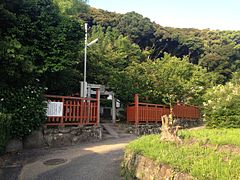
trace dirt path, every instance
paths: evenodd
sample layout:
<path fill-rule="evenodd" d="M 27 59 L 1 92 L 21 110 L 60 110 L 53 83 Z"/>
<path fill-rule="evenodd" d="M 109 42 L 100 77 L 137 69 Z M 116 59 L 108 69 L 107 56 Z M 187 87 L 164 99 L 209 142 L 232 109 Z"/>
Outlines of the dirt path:
<path fill-rule="evenodd" d="M 18 177 L 21 180 L 39 179 L 46 180 L 52 180 L 56 179 L 65 180 L 75 180 L 91 180 L 95 179 L 108 180 L 114 180 L 121 179 L 120 174 L 120 163 L 123 156 L 123 150 L 127 143 L 136 137 L 129 135 L 129 136 L 120 138 L 114 138 L 102 141 L 97 143 L 81 145 L 77 146 L 67 147 L 63 149 L 53 149 L 47 152 L 43 153 L 38 157 L 33 158 L 30 163 L 26 163 L 22 168 Z M 45 165 L 44 162 L 51 159 L 56 159 L 66 161 L 62 164 L 58 165 Z M 35 152 L 37 157 L 39 155 Z"/>

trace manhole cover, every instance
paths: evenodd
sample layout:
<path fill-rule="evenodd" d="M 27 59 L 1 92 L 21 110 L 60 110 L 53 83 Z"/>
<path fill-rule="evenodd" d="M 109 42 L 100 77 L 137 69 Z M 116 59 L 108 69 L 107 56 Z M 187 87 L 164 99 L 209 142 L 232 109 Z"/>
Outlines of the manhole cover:
<path fill-rule="evenodd" d="M 43 164 L 48 165 L 57 165 L 65 163 L 67 160 L 65 159 L 60 158 L 58 159 L 50 159 L 43 162 Z"/>

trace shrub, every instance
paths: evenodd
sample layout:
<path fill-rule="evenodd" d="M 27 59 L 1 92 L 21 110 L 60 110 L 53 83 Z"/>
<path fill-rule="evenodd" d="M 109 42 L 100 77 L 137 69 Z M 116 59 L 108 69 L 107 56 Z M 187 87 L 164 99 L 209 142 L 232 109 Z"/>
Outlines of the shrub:
<path fill-rule="evenodd" d="M 219 85 L 209 90 L 208 91 L 205 96 L 204 111 L 205 116 L 206 124 L 209 127 L 215 128 L 219 127 L 234 128 L 240 127 L 240 85 L 231 83 L 227 83 L 226 85 Z"/>
<path fill-rule="evenodd" d="M 25 136 L 31 133 L 32 130 L 34 130 L 38 129 L 46 118 L 46 105 L 45 100 L 43 94 L 43 89 L 38 87 L 34 87 L 29 85 L 19 89 L 3 90 L 0 92 L 0 96 L 1 102 L 0 106 L 3 112 L 7 113 L 12 114 L 12 119 L 10 125 L 10 135 L 13 137 L 20 138 Z"/>
<path fill-rule="evenodd" d="M 6 114 L 0 113 L 0 154 L 2 154 L 4 152 L 5 146 L 10 137 L 10 124 L 11 116 Z"/>

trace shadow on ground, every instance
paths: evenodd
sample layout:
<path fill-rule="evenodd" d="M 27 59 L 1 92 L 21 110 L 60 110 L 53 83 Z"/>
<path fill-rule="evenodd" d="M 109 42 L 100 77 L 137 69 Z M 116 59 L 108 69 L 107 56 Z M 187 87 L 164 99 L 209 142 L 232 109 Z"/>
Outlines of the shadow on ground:
<path fill-rule="evenodd" d="M 128 137 L 114 138 L 109 139 L 98 142 L 92 143 L 87 143 L 79 145 L 60 148 L 50 148 L 29 150 L 25 150 L 21 153 L 11 155 L 11 156 L 0 168 L 0 180 L 14 180 L 18 179 L 22 180 L 35 179 L 39 179 L 43 180 L 48 179 L 69 179 L 82 179 L 86 180 L 91 179 L 104 179 L 108 180 L 113 179 L 120 179 L 120 163 L 123 156 L 123 150 L 126 144 L 137 137 L 130 135 Z M 64 163 L 59 165 L 44 165 L 43 163 L 47 160 L 55 158 L 62 158 L 68 160 Z"/>

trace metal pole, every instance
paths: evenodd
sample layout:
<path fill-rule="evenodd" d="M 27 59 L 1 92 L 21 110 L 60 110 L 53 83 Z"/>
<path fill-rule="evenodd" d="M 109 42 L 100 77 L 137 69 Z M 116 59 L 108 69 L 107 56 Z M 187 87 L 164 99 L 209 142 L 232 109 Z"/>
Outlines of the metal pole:
<path fill-rule="evenodd" d="M 85 23 L 85 47 L 84 51 L 85 49 L 84 54 L 84 75 L 83 88 L 84 86 L 83 91 L 84 92 L 83 95 L 85 98 L 86 96 L 86 87 L 87 89 L 86 84 L 86 72 L 87 58 L 87 31 L 88 25 L 89 24 Z"/>
<path fill-rule="evenodd" d="M 113 92 L 112 94 L 112 123 L 114 123 L 115 125 L 116 121 L 116 102 L 115 97 Z"/>

